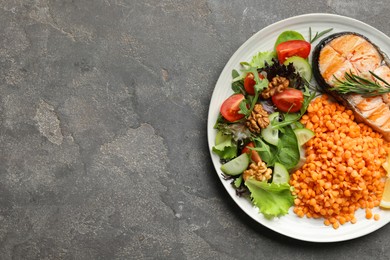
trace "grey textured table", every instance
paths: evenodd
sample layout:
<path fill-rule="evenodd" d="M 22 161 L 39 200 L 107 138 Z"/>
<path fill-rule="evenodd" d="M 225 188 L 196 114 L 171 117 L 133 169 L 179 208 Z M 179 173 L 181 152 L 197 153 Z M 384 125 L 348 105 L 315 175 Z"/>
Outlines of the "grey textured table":
<path fill-rule="evenodd" d="M 210 160 L 206 137 L 207 112 L 214 85 L 229 57 L 253 34 L 264 27 L 285 18 L 301 14 L 319 12 L 340 14 L 361 20 L 390 35 L 390 1 L 346 1 L 342 0 L 316 1 L 222 1 L 218 0 L 180 1 L 92 0 L 88 1 L 54 0 L 0 0 L 0 7 L 0 148 L 0 259 L 271 259 L 390 259 L 389 225 L 367 236 L 347 242 L 324 244 L 300 242 L 275 233 L 250 219 L 228 196 L 217 176 Z"/>

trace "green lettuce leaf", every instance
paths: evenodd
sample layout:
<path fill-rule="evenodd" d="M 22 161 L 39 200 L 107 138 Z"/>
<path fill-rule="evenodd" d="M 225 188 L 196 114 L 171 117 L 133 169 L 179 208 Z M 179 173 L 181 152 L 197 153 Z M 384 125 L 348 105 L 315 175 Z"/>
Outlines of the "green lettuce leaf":
<path fill-rule="evenodd" d="M 212 148 L 213 152 L 217 154 L 220 158 L 225 159 L 232 159 L 237 156 L 237 146 L 235 141 L 234 143 L 233 137 L 230 135 L 223 134 L 220 130 L 217 134 L 216 141 L 216 145 Z"/>
<path fill-rule="evenodd" d="M 245 184 L 248 188 L 251 194 L 251 198 L 253 203 L 266 218 L 270 219 L 274 217 L 282 216 L 287 214 L 289 209 L 293 204 L 294 198 L 291 193 L 290 189 L 290 185 L 288 183 L 282 184 L 278 184 L 263 182 L 258 181 L 252 178 L 245 181 Z"/>
<path fill-rule="evenodd" d="M 258 52 L 257 54 L 253 56 L 251 62 L 250 61 L 249 65 L 256 68 L 261 68 L 265 67 L 265 63 L 272 65 L 273 63 L 273 58 L 276 57 L 275 52 Z"/>
<path fill-rule="evenodd" d="M 239 188 L 241 186 L 243 179 L 241 174 L 239 177 L 235 179 L 233 183 L 235 187 L 235 188 Z"/>

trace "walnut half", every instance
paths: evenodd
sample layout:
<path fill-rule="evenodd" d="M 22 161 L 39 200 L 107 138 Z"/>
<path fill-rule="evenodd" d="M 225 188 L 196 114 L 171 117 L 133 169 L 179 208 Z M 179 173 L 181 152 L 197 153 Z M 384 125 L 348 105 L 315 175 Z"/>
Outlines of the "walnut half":
<path fill-rule="evenodd" d="M 264 90 L 263 90 L 261 94 L 264 99 L 267 99 L 271 97 L 276 94 L 281 92 L 289 86 L 289 81 L 287 78 L 279 76 L 275 76 L 269 83 L 268 86 L 269 87 Z"/>
<path fill-rule="evenodd" d="M 269 124 L 270 123 L 267 111 L 266 112 L 261 104 L 256 104 L 251 114 L 248 118 L 246 122 L 246 125 L 252 133 L 260 133 L 262 128 L 266 128 Z"/>
<path fill-rule="evenodd" d="M 271 168 L 267 168 L 266 164 L 263 162 L 261 161 L 257 163 L 252 162 L 247 170 L 244 171 L 243 175 L 243 179 L 246 181 L 248 178 L 253 177 L 257 180 L 260 181 L 266 181 L 270 179 L 272 175 L 272 170 Z"/>

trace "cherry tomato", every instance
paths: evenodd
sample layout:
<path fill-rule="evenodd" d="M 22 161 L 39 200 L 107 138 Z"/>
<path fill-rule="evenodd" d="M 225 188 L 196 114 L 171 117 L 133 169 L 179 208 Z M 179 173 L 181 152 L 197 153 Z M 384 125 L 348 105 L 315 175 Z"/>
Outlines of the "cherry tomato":
<path fill-rule="evenodd" d="M 256 83 L 254 79 L 254 75 L 252 73 L 248 73 L 245 78 L 244 81 L 244 87 L 245 89 L 248 94 L 253 95 L 255 94 L 254 86 Z"/>
<path fill-rule="evenodd" d="M 290 88 L 286 89 L 280 93 L 276 94 L 272 96 L 272 100 L 274 104 L 280 111 L 285 112 L 296 112 L 300 110 L 302 106 L 304 98 L 303 95 L 302 91 L 296 89 Z"/>
<path fill-rule="evenodd" d="M 242 155 L 244 153 L 251 154 L 251 160 L 256 163 L 260 162 L 261 160 L 261 159 L 257 151 L 249 149 L 251 148 L 248 147 L 250 147 L 254 148 L 255 146 L 253 142 L 249 142 L 243 149 L 242 151 Z"/>
<path fill-rule="evenodd" d="M 249 95 L 255 95 L 254 85 L 256 84 L 253 73 L 248 73 L 244 79 L 244 87 L 246 91 Z M 260 79 L 264 79 L 264 77 L 261 73 L 258 74 Z"/>
<path fill-rule="evenodd" d="M 282 63 L 288 58 L 293 56 L 297 56 L 301 57 L 305 59 L 309 56 L 311 48 L 311 44 L 309 42 L 302 40 L 289 40 L 291 41 L 287 41 L 283 42 L 276 46 L 276 50 L 279 62 Z"/>
<path fill-rule="evenodd" d="M 244 115 L 237 112 L 240 110 L 239 105 L 245 98 L 243 94 L 234 94 L 225 100 L 222 105 L 220 109 L 220 112 L 225 119 L 230 122 L 233 122 L 238 120 L 244 117 Z"/>

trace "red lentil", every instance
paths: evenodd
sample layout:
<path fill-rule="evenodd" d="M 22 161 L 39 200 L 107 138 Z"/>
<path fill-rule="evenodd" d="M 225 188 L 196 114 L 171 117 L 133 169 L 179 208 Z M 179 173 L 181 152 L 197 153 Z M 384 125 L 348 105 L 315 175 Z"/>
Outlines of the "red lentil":
<path fill-rule="evenodd" d="M 354 214 L 357 209 L 365 209 L 367 219 L 380 219 L 378 214 L 373 215 L 371 209 L 379 205 L 384 188 L 384 184 L 381 179 L 387 174 L 381 165 L 385 160 L 390 150 L 390 146 L 380 135 L 365 124 L 355 122 L 353 112 L 338 104 L 330 101 L 326 94 L 312 102 L 307 109 L 307 114 L 302 117 L 301 122 L 309 129 L 315 132 L 316 136 L 306 143 L 306 163 L 300 169 L 293 173 L 290 182 L 296 195 L 294 211 L 299 217 L 307 217 L 324 218 L 324 224 L 336 229 L 348 222 L 355 224 L 357 220 Z"/>

